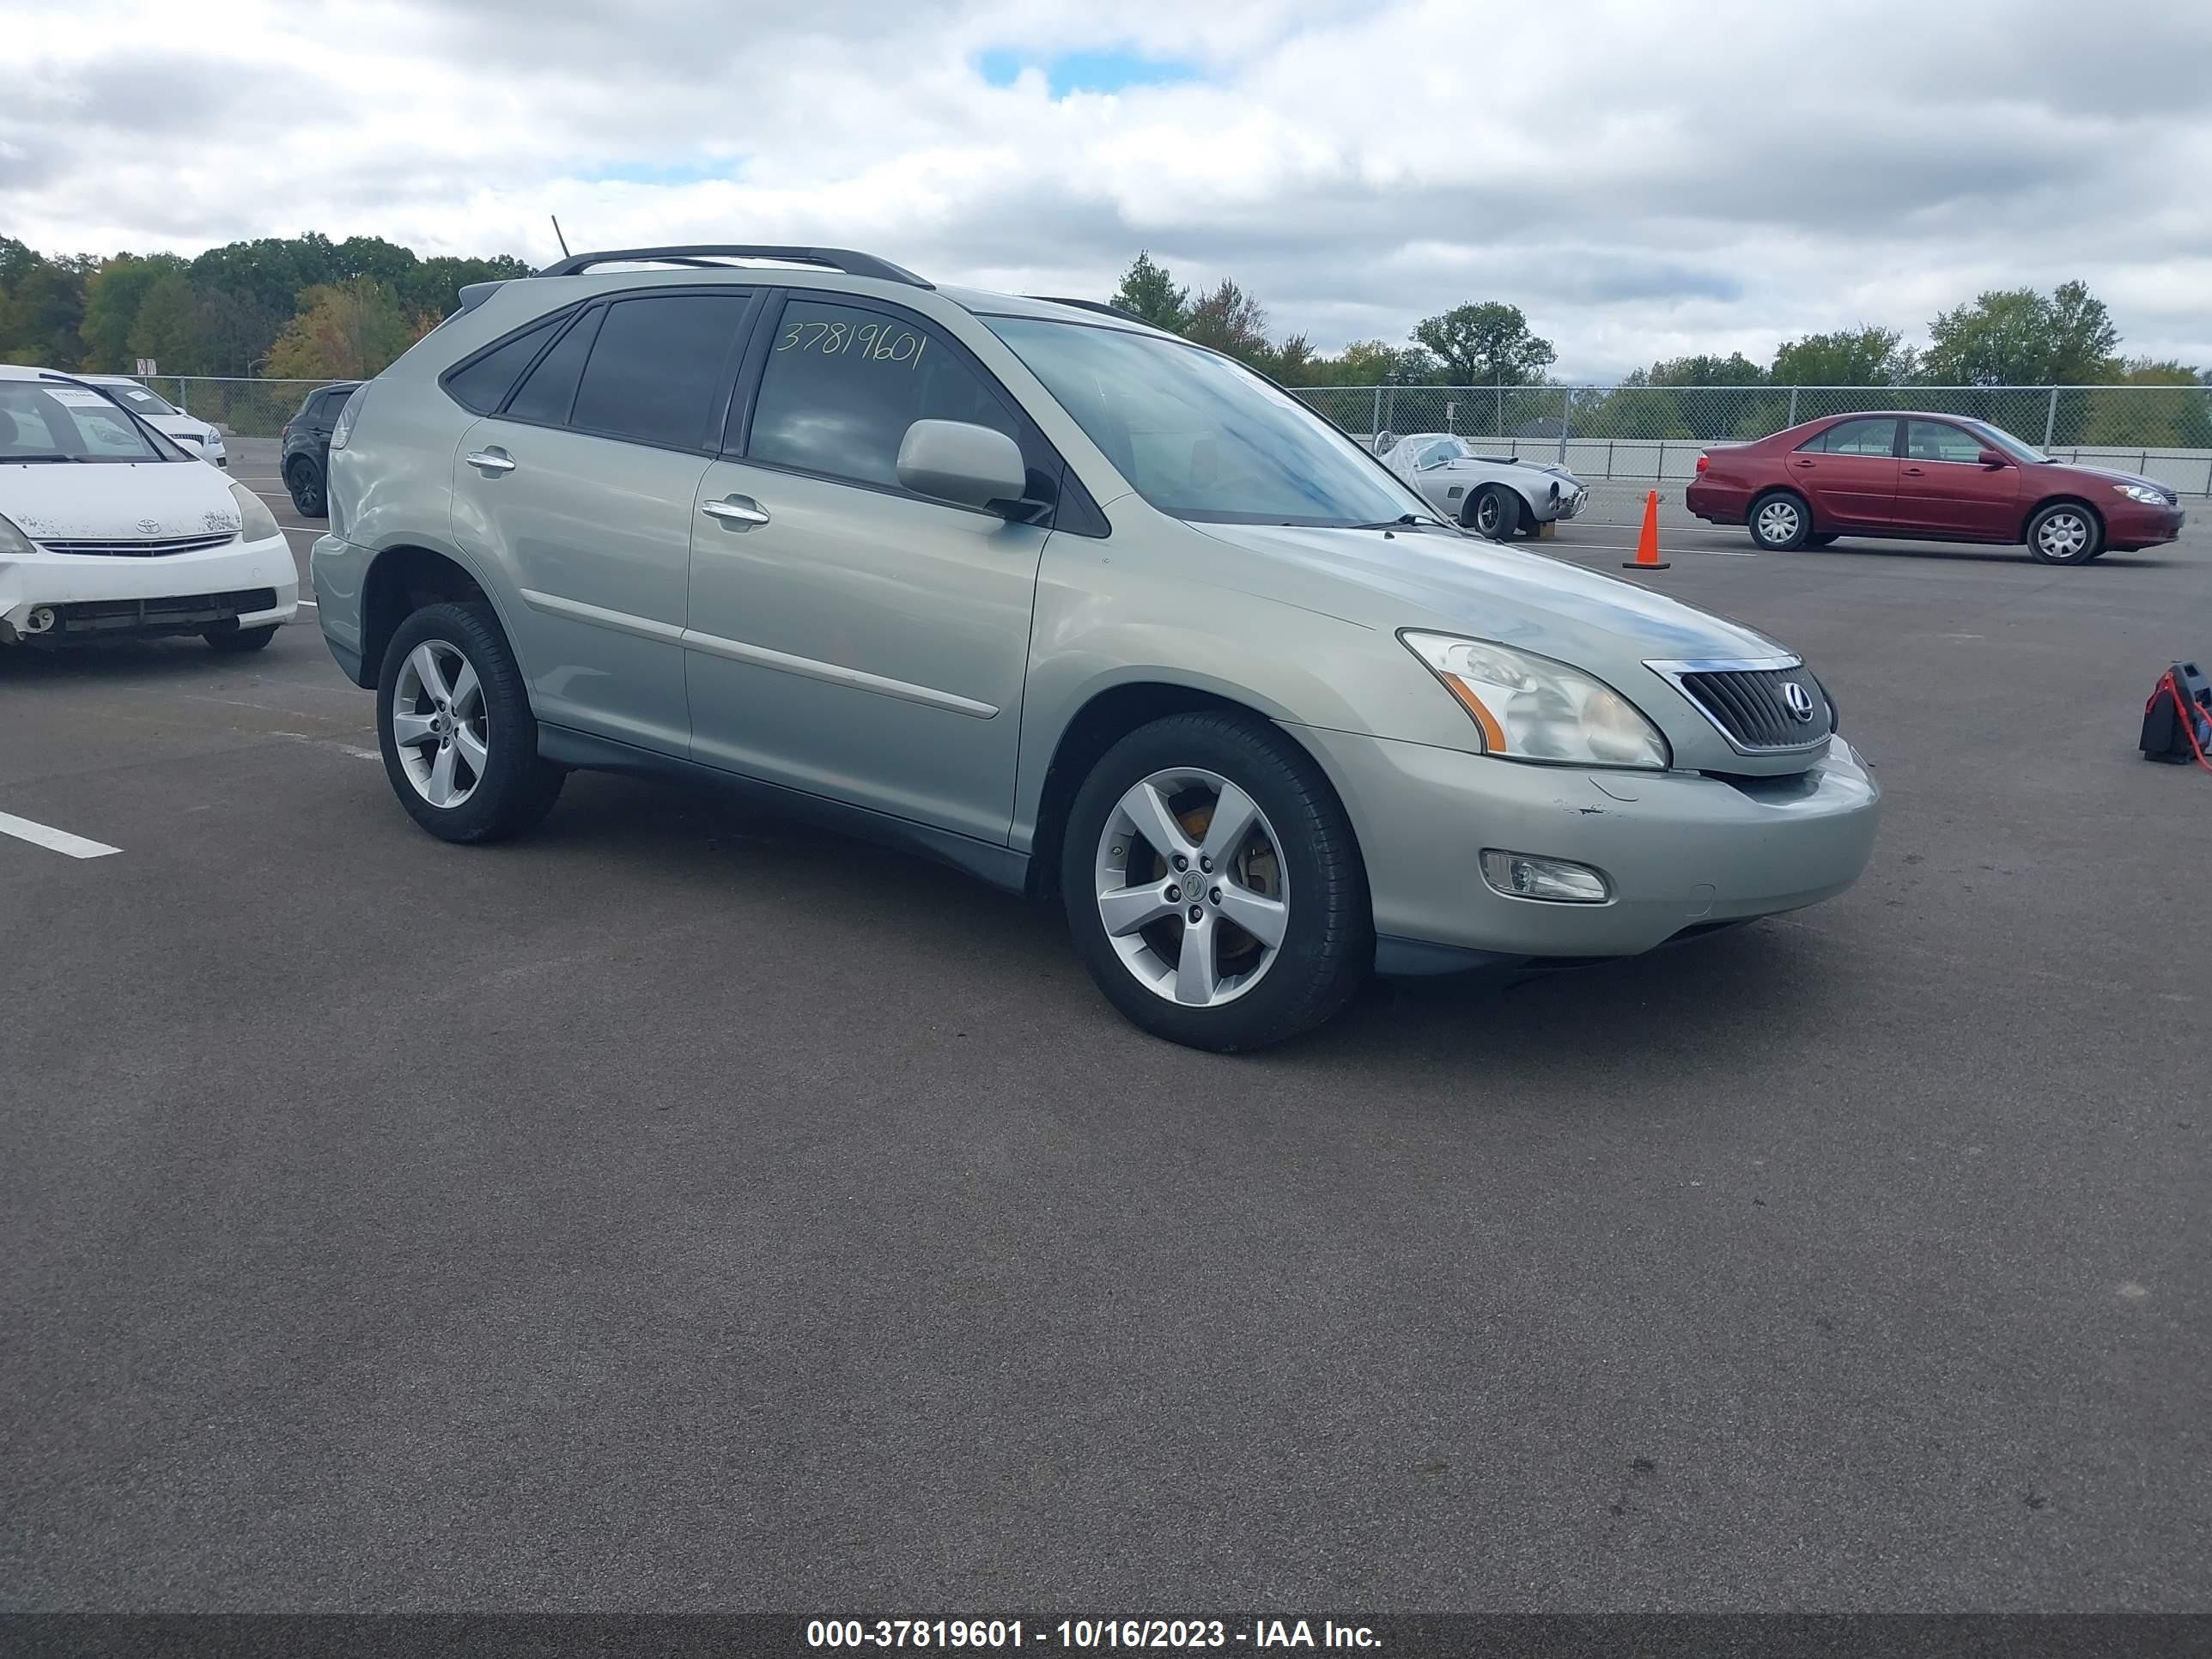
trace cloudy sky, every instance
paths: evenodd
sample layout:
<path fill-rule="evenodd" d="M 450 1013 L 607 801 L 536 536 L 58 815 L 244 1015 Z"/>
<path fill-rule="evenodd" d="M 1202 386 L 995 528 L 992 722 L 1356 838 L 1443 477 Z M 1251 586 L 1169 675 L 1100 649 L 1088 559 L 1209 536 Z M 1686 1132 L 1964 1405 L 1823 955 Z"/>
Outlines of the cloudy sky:
<path fill-rule="evenodd" d="M 1560 349 L 1559 373 L 1595 378 L 1693 350 L 1767 355 L 1781 337 L 1868 320 L 1920 334 L 1935 310 L 1984 288 L 2084 277 L 2111 305 L 2130 350 L 2212 365 L 2212 8 L 2180 0 L 0 0 L 10 86 L 0 103 L 0 230 L 47 251 L 185 250 L 264 234 L 376 234 L 428 252 L 556 254 L 545 216 L 557 212 L 574 246 L 723 240 L 834 243 L 870 249 L 939 279 L 1035 292 L 1103 295 L 1139 246 L 1194 283 L 1233 275 L 1325 349 L 1358 337 L 1401 338 L 1414 319 L 1470 297 L 1510 300 Z"/>

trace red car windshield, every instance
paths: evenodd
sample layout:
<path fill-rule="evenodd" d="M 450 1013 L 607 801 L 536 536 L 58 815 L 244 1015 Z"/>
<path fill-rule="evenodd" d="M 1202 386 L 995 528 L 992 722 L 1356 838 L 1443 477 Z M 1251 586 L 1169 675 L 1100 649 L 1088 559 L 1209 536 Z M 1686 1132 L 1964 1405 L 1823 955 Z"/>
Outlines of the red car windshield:
<path fill-rule="evenodd" d="M 2011 433 L 1984 422 L 1969 422 L 1971 429 L 2016 461 L 2028 464 L 2048 463 L 2050 458 Z"/>

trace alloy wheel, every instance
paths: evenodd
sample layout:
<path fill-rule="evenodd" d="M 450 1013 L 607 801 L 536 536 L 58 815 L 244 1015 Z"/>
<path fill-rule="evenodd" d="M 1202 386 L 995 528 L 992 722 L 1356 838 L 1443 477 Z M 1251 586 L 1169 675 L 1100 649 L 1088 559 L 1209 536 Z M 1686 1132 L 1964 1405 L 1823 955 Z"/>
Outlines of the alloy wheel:
<path fill-rule="evenodd" d="M 392 704 L 391 724 L 403 769 L 421 797 L 434 807 L 450 809 L 463 805 L 483 780 L 489 761 L 489 720 L 482 684 L 477 671 L 458 647 L 444 640 L 425 640 L 401 665 Z"/>
<path fill-rule="evenodd" d="M 1228 779 L 1204 769 L 1180 768 L 1152 773 L 1126 791 L 1103 826 L 1094 860 L 1097 910 L 1109 942 L 1130 975 L 1158 996 L 1186 1007 L 1212 1007 L 1232 1001 L 1261 981 L 1279 956 L 1288 923 L 1288 874 L 1275 832 L 1251 796 Z"/>

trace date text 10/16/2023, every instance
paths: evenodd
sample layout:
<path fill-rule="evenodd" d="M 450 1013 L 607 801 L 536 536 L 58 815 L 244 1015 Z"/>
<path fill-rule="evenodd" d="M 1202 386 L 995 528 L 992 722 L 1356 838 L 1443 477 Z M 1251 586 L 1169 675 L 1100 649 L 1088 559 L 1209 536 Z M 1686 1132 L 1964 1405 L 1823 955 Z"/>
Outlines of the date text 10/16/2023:
<path fill-rule="evenodd" d="M 1365 1650 L 1381 1646 L 1380 1638 L 1369 1626 L 1304 1620 L 1257 1619 L 1237 1625 L 1223 1620 L 1084 1619 L 1041 1624 L 1018 1620 L 810 1620 L 805 1630 L 809 1648 L 1017 1649 L 1041 1644 L 1063 1650 L 1162 1649 L 1306 1649 Z"/>

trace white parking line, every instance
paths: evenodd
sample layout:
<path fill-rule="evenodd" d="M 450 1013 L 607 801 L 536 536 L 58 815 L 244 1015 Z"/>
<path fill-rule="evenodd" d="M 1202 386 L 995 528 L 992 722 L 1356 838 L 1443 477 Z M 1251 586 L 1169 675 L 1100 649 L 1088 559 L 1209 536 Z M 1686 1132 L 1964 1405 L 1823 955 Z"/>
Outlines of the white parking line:
<path fill-rule="evenodd" d="M 96 858 L 119 853 L 121 849 L 0 811 L 0 833 L 81 860 Z"/>

